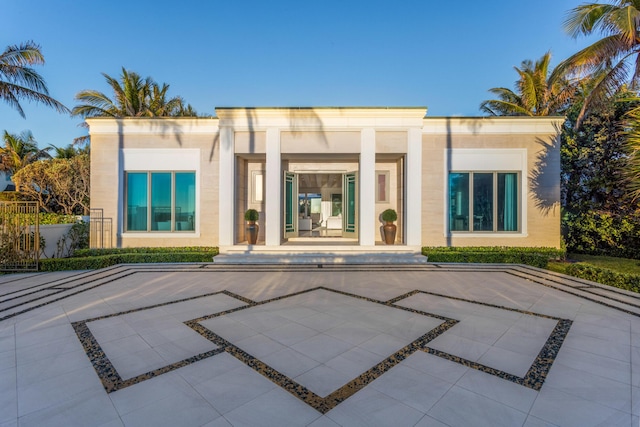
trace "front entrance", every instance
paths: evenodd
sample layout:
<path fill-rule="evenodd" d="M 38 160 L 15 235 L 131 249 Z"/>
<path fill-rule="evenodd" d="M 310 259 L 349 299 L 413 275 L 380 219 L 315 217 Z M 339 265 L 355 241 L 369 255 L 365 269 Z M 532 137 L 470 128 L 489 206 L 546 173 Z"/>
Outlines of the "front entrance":
<path fill-rule="evenodd" d="M 311 241 L 316 240 L 328 243 L 336 240 L 358 242 L 358 172 L 342 172 L 336 171 L 326 172 L 304 171 L 299 172 L 285 171 L 283 179 L 283 206 L 284 210 L 283 221 L 284 239 L 291 241 Z"/>

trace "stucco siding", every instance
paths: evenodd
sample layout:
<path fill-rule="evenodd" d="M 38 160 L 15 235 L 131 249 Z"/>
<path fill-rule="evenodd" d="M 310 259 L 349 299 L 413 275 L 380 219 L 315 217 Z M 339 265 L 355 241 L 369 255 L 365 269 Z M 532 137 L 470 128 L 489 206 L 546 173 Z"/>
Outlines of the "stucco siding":
<path fill-rule="evenodd" d="M 104 217 L 113 218 L 113 241 L 115 246 L 124 247 L 155 246 L 159 247 L 182 246 L 218 246 L 218 169 L 219 139 L 216 134 L 186 133 L 174 128 L 174 132 L 163 131 L 158 133 L 110 134 L 91 134 L 91 176 L 92 180 L 91 197 L 91 207 L 104 209 Z M 199 161 L 197 179 L 199 206 L 196 220 L 198 233 L 146 233 L 124 232 L 124 202 L 117 199 L 125 197 L 123 154 L 127 149 L 138 149 L 149 150 L 149 163 L 145 170 L 154 171 L 153 152 L 162 149 L 176 149 L 178 154 L 181 149 L 199 149 Z"/>
<path fill-rule="evenodd" d="M 428 246 L 539 246 L 560 247 L 560 189 L 559 185 L 560 169 L 559 149 L 556 134 L 492 134 L 468 135 L 424 134 L 423 139 L 423 213 L 423 245 Z M 521 228 L 526 228 L 526 232 L 521 234 L 492 233 L 488 234 L 475 233 L 471 234 L 457 233 L 446 233 L 448 200 L 446 194 L 448 173 L 447 154 L 449 149 L 473 149 L 479 152 L 488 149 L 515 149 L 526 149 L 526 169 L 521 176 L 526 186 L 526 217 L 522 218 Z"/>

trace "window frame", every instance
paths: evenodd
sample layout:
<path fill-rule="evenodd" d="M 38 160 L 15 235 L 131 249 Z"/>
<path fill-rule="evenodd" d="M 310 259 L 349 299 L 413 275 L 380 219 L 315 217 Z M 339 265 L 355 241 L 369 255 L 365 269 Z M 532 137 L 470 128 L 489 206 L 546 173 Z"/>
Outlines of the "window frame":
<path fill-rule="evenodd" d="M 197 205 L 197 192 L 194 198 L 194 219 L 193 230 L 176 230 L 176 174 L 183 173 L 189 173 L 193 174 L 195 187 L 194 191 L 197 191 L 197 170 L 153 170 L 128 170 L 124 171 L 123 223 L 122 226 L 123 233 L 140 234 L 197 234 L 197 224 L 198 218 Z M 146 174 L 146 196 L 147 200 L 146 225 L 146 230 L 129 230 L 128 216 L 129 174 L 133 173 L 142 174 Z M 170 192 L 170 230 L 154 230 L 152 221 L 153 213 L 152 174 L 161 173 L 170 174 L 171 185 Z"/>
<path fill-rule="evenodd" d="M 447 175 L 447 199 L 446 208 L 447 230 L 450 235 L 519 235 L 523 233 L 522 180 L 522 172 L 518 170 L 450 170 Z M 492 230 L 474 230 L 475 226 L 474 213 L 474 174 L 492 174 L 492 190 L 493 194 L 492 201 Z M 498 230 L 499 189 L 498 182 L 498 178 L 499 174 L 514 174 L 516 177 L 516 184 L 515 188 L 517 192 L 516 210 L 517 222 L 516 230 Z M 450 176 L 453 174 L 468 174 L 468 198 L 469 202 L 468 211 L 468 230 L 452 230 L 451 215 L 451 185 Z"/>

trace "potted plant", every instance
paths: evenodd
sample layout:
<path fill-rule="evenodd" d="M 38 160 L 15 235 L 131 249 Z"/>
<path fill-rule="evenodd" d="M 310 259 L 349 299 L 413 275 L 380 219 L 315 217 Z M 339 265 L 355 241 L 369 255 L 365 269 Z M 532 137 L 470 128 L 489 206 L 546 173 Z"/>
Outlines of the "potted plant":
<path fill-rule="evenodd" d="M 383 229 L 385 241 L 386 244 L 392 245 L 395 243 L 397 227 L 393 222 L 397 220 L 397 212 L 393 209 L 388 209 L 383 211 L 381 215 L 382 220 L 385 222 Z"/>
<path fill-rule="evenodd" d="M 246 238 L 249 244 L 253 245 L 257 243 L 258 236 L 259 230 L 259 226 L 256 222 L 259 218 L 259 214 L 257 210 L 253 209 L 248 209 L 245 213 L 244 218 L 246 222 L 246 226 L 245 230 Z"/>

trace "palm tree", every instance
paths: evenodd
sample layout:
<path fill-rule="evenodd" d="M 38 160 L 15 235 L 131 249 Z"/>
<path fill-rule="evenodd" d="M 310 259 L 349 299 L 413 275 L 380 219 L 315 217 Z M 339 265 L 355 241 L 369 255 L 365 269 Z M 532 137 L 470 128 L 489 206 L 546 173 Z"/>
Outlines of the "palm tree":
<path fill-rule="evenodd" d="M 8 46 L 0 56 L 0 98 L 17 110 L 22 117 L 26 117 L 20 101 L 23 100 L 39 102 L 62 113 L 70 112 L 64 105 L 49 96 L 48 90 L 44 80 L 31 66 L 44 64 L 44 58 L 38 45 L 30 41 L 19 45 Z"/>
<path fill-rule="evenodd" d="M 50 158 L 48 152 L 50 148 L 38 149 L 37 143 L 30 131 L 25 131 L 18 135 L 4 131 L 3 137 L 4 147 L 0 147 L 0 170 L 6 172 L 11 176 L 27 165 L 41 159 Z"/>
<path fill-rule="evenodd" d="M 526 60 L 522 62 L 520 68 L 514 67 L 519 76 L 515 84 L 515 91 L 502 87 L 488 89 L 492 94 L 496 95 L 497 99 L 487 100 L 481 103 L 480 107 L 481 111 L 490 115 L 525 116 L 546 116 L 559 114 L 567 108 L 570 101 L 576 90 L 576 85 L 569 82 L 563 77 L 558 74 L 548 72 L 551 56 L 549 51 L 537 61 Z"/>
<path fill-rule="evenodd" d="M 89 147 L 88 145 L 81 148 L 77 148 L 74 144 L 70 144 L 65 147 L 60 147 L 50 144 L 49 149 L 53 150 L 53 157 L 60 159 L 70 159 L 82 154 L 89 154 Z"/>
<path fill-rule="evenodd" d="M 597 104 L 612 96 L 626 83 L 632 91 L 637 89 L 640 78 L 640 0 L 612 0 L 611 3 L 589 3 L 578 6 L 570 11 L 564 24 L 566 31 L 574 38 L 595 34 L 602 34 L 602 38 L 563 61 L 556 69 L 557 74 L 571 73 L 578 78 L 589 77 L 592 81 L 592 87 L 586 98 L 577 121 L 578 126 L 590 105 Z"/>
<path fill-rule="evenodd" d="M 168 84 L 164 83 L 160 86 L 151 77 L 143 78 L 135 72 L 128 71 L 123 67 L 121 76 L 119 81 L 109 75 L 102 73 L 113 92 L 113 99 L 101 92 L 93 90 L 85 90 L 78 93 L 75 99 L 82 103 L 73 108 L 72 114 L 83 118 L 94 117 L 152 117 L 177 116 L 180 111 L 184 110 L 183 98 L 177 97 L 167 99 Z M 196 115 L 194 110 L 192 115 Z"/>

